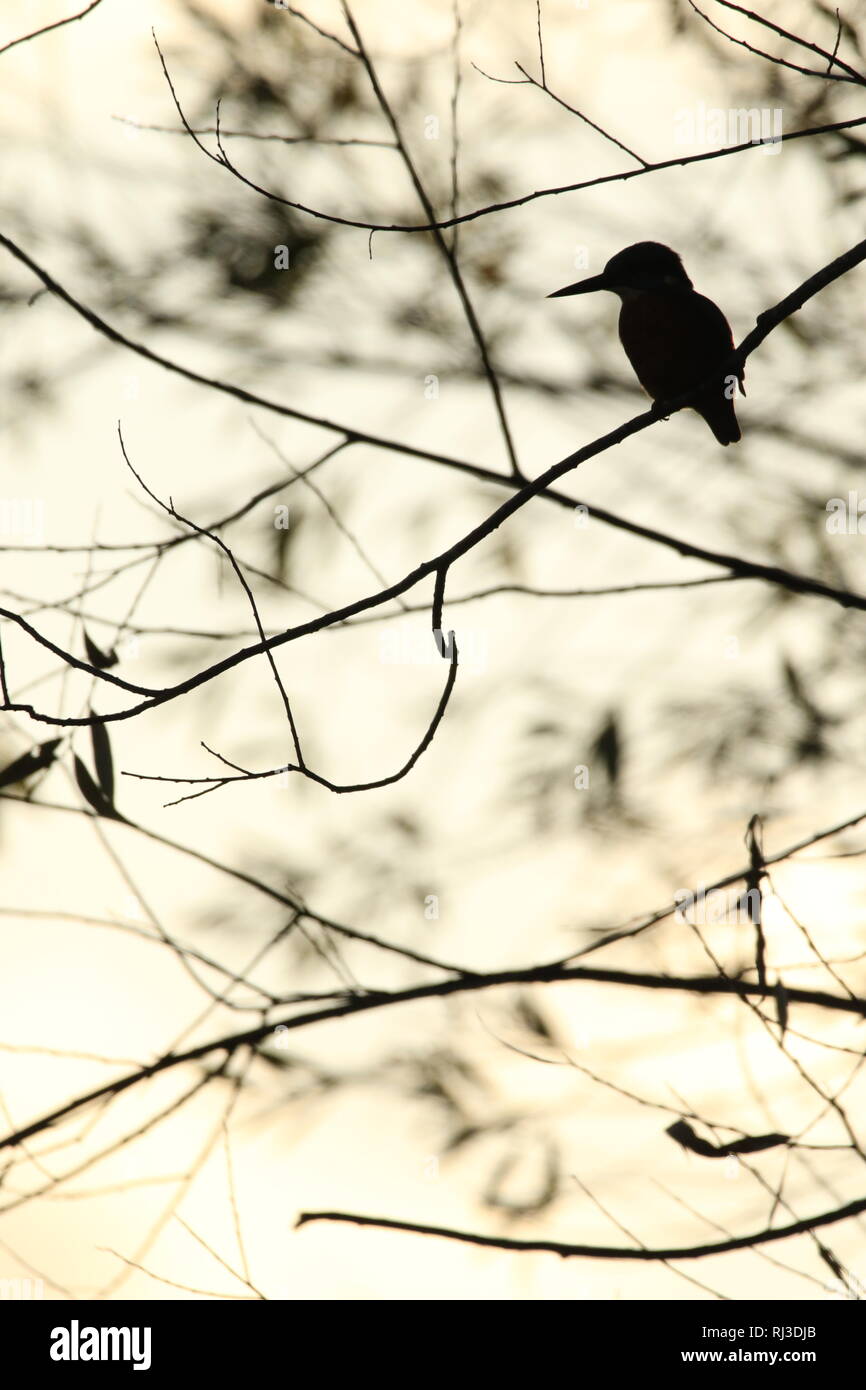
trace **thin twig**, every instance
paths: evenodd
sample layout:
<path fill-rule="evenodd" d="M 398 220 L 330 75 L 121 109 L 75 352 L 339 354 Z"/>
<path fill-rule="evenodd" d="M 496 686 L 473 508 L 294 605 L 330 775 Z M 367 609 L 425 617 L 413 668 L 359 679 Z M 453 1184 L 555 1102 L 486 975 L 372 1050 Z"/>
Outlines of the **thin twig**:
<path fill-rule="evenodd" d="M 177 511 L 172 502 L 164 503 L 146 484 L 129 459 L 122 433 L 120 422 L 118 422 L 118 437 L 124 460 L 146 494 L 170 515 L 201 536 L 207 536 L 227 557 L 249 602 L 260 640 L 267 645 L 267 640 L 254 595 L 244 575 L 229 546 L 216 534 L 203 528 Z M 299 768 L 304 769 L 304 763 L 299 734 L 291 707 L 290 701 L 270 647 L 266 645 L 264 649 L 276 685 L 281 698 L 290 730 Z"/>
<path fill-rule="evenodd" d="M 223 138 L 235 138 L 263 142 L 274 142 L 288 145 L 311 144 L 330 147 L 366 147 L 395 149 L 394 141 L 389 140 L 355 137 L 348 138 L 325 137 L 313 135 L 290 136 L 277 133 L 228 129 L 221 125 L 219 132 Z M 114 115 L 112 119 L 137 130 L 187 137 L 189 129 L 183 126 L 169 126 L 140 122 L 124 116 Z M 193 127 L 193 133 L 197 135 L 217 134 L 216 125 Z"/>
<path fill-rule="evenodd" d="M 811 69 L 760 49 L 747 41 L 731 35 L 699 8 L 695 0 L 687 0 L 691 7 L 706 23 L 709 27 L 733 44 L 780 67 L 794 71 L 801 75 L 820 78 L 825 80 L 866 85 L 866 78 L 838 59 L 834 59 L 824 50 L 796 36 L 755 14 L 725 0 L 717 0 L 722 4 L 769 28 L 803 47 L 807 48 L 830 60 L 826 70 Z M 847 74 L 832 71 L 833 62 Z"/>
<path fill-rule="evenodd" d="M 458 175 L 459 141 L 458 106 L 461 85 L 460 44 L 462 24 L 460 9 L 460 0 L 453 0 L 454 26 L 452 45 L 453 78 L 452 82 L 451 105 L 452 144 L 451 151 L 451 218 L 457 218 L 459 210 L 459 184 Z M 454 226 L 450 247 L 452 256 L 456 256 L 458 247 L 459 226 Z"/>
<path fill-rule="evenodd" d="M 73 15 L 46 25 L 39 29 L 9 42 L 0 49 L 0 56 L 19 45 L 84 18 L 103 2 L 100 0 L 91 0 L 90 4 L 83 10 Z"/>
<path fill-rule="evenodd" d="M 490 356 L 487 343 L 453 249 L 449 247 L 441 231 L 435 226 L 436 214 L 403 136 L 399 123 L 380 83 L 377 72 L 365 46 L 347 0 L 341 0 L 343 11 L 378 103 L 396 142 L 408 174 L 425 214 L 432 226 L 432 236 L 445 262 L 473 338 L 488 381 L 512 473 L 517 477 L 522 477 L 497 375 Z"/>

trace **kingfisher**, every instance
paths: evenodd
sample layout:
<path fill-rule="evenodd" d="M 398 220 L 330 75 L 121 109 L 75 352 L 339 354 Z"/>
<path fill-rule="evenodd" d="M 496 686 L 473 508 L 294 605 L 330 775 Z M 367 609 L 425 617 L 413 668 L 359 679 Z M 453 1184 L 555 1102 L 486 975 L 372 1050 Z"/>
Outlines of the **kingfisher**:
<path fill-rule="evenodd" d="M 709 379 L 709 384 L 690 406 L 703 417 L 719 443 L 726 446 L 742 438 L 734 409 L 735 374 L 713 376 L 714 368 L 721 367 L 735 348 L 732 333 L 725 315 L 712 300 L 696 292 L 678 254 L 665 245 L 647 240 L 625 248 L 609 260 L 601 273 L 556 291 L 547 297 L 559 297 L 608 290 L 620 296 L 619 339 L 642 387 L 655 402 L 672 400 Z M 743 367 L 735 371 L 740 390 L 745 395 Z"/>

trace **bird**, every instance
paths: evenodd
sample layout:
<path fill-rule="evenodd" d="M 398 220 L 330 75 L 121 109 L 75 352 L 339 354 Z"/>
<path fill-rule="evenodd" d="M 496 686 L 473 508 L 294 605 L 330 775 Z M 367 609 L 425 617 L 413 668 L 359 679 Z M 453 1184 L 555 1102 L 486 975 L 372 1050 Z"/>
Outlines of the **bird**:
<path fill-rule="evenodd" d="M 679 256 L 673 249 L 659 242 L 645 241 L 626 247 L 608 261 L 601 273 L 554 292 L 547 297 L 563 297 L 608 289 L 620 297 L 619 339 L 642 387 L 655 402 L 669 401 L 709 381 L 691 406 L 705 420 L 718 442 L 724 446 L 740 441 L 741 435 L 734 408 L 735 380 L 745 396 L 743 367 L 713 376 L 715 367 L 723 367 L 735 346 L 726 316 L 712 300 L 696 292 Z"/>

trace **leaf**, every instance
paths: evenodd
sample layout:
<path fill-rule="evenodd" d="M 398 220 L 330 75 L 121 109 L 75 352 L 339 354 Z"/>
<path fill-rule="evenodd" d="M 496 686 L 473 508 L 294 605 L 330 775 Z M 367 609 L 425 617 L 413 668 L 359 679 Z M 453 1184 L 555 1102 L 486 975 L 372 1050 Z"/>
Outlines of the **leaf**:
<path fill-rule="evenodd" d="M 118 820 L 122 819 L 114 807 L 93 780 L 86 766 L 76 754 L 74 760 L 75 775 L 78 787 L 85 799 L 97 815 L 105 818 Z"/>
<path fill-rule="evenodd" d="M 810 697 L 803 680 L 796 668 L 786 657 L 783 661 L 783 673 L 788 692 L 792 700 L 812 724 L 820 728 L 828 722 L 823 713 Z"/>
<path fill-rule="evenodd" d="M 805 689 L 797 669 L 786 656 L 783 660 L 783 674 L 788 691 L 793 701 L 803 708 L 812 709 L 807 700 Z"/>
<path fill-rule="evenodd" d="M 108 732 L 104 723 L 95 723 L 90 726 L 95 768 L 100 788 L 109 804 L 114 802 L 114 779 L 113 762 Z M 91 715 L 95 712 L 91 709 Z"/>
<path fill-rule="evenodd" d="M 722 1146 L 720 1151 L 725 1155 L 734 1154 L 755 1153 L 786 1144 L 790 1142 L 790 1136 L 782 1133 L 773 1133 L 759 1136 L 747 1136 L 741 1139 Z"/>
<path fill-rule="evenodd" d="M 554 1037 L 543 1016 L 536 1008 L 529 996 L 524 995 L 518 998 L 515 1011 L 518 1018 L 532 1035 L 543 1041 L 550 1043 L 554 1042 Z"/>
<path fill-rule="evenodd" d="M 781 1038 L 783 1039 L 786 1031 L 788 1019 L 788 998 L 786 989 L 780 978 L 776 984 L 775 1000 L 777 1019 L 781 1032 Z"/>
<path fill-rule="evenodd" d="M 447 1153 L 452 1152 L 466 1145 L 483 1136 L 486 1132 L 480 1125 L 466 1124 L 454 1131 L 445 1143 L 443 1151 Z"/>
<path fill-rule="evenodd" d="M 724 1156 L 722 1151 L 698 1136 L 686 1120 L 680 1120 L 668 1127 L 665 1132 L 683 1147 L 688 1150 L 699 1154 L 703 1156 L 715 1158 Z"/>
<path fill-rule="evenodd" d="M 826 1247 L 820 1243 L 818 1245 L 818 1253 L 837 1278 L 845 1282 L 845 1272 L 833 1253 Z"/>
<path fill-rule="evenodd" d="M 49 766 L 54 762 L 57 749 L 63 739 L 57 738 L 46 742 L 33 748 L 0 771 L 0 788 L 13 785 L 23 781 L 33 773 Z"/>
<path fill-rule="evenodd" d="M 616 714 L 610 713 L 595 742 L 592 750 L 593 756 L 601 759 L 609 784 L 614 788 L 617 784 L 619 779 L 621 762 L 621 742 Z"/>
<path fill-rule="evenodd" d="M 119 659 L 117 653 L 114 649 L 106 653 L 91 639 L 85 629 L 83 633 L 84 645 L 91 665 L 101 670 L 109 668 L 117 664 Z"/>
<path fill-rule="evenodd" d="M 716 1145 L 709 1143 L 698 1136 L 686 1121 L 680 1120 L 667 1128 L 665 1132 L 683 1147 L 702 1156 L 717 1159 L 739 1154 L 755 1153 L 785 1144 L 790 1143 L 790 1136 L 780 1133 L 775 1133 L 758 1136 L 747 1136 L 724 1144 Z"/>
<path fill-rule="evenodd" d="M 292 512 L 291 524 L 287 525 L 274 526 L 273 535 L 273 552 L 275 573 L 278 578 L 287 583 L 291 575 L 292 550 L 299 531 L 299 518 L 296 510 Z"/>

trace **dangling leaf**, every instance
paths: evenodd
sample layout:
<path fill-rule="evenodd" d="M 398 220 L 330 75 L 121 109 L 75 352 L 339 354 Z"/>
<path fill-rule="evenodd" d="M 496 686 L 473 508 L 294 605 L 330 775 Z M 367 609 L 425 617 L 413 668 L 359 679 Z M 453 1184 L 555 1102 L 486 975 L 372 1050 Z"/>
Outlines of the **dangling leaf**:
<path fill-rule="evenodd" d="M 783 1039 L 786 1031 L 788 1019 L 788 998 L 787 991 L 780 977 L 777 983 L 774 997 L 775 1001 L 777 1018 L 781 1032 L 781 1038 Z"/>
<path fill-rule="evenodd" d="M 666 1133 L 684 1148 L 703 1156 L 715 1158 L 723 1156 L 722 1152 L 715 1146 L 697 1135 L 691 1126 L 683 1119 L 666 1128 Z"/>
<path fill-rule="evenodd" d="M 112 650 L 106 653 L 91 639 L 85 629 L 83 633 L 84 644 L 90 664 L 100 670 L 109 668 L 117 664 L 119 659 L 116 651 Z"/>
<path fill-rule="evenodd" d="M 97 815 L 105 818 L 118 820 L 122 818 L 111 803 L 93 780 L 86 766 L 76 754 L 74 762 L 76 781 L 80 791 L 85 799 Z"/>
<path fill-rule="evenodd" d="M 782 666 L 784 679 L 789 694 L 794 702 L 803 709 L 812 712 L 814 707 L 809 700 L 801 676 L 795 667 L 786 656 L 783 660 Z"/>
<path fill-rule="evenodd" d="M 109 804 L 114 802 L 114 782 L 113 761 L 107 729 L 104 723 L 93 723 L 91 727 L 91 736 L 95 767 L 100 788 Z"/>
<path fill-rule="evenodd" d="M 746 899 L 748 903 L 750 919 L 755 926 L 756 938 L 756 967 L 758 984 L 765 988 L 767 983 L 766 968 L 766 941 L 763 930 L 762 913 L 762 881 L 766 877 L 762 841 L 762 822 L 759 815 L 753 814 L 748 824 L 745 839 L 750 858 L 750 867 L 746 879 Z"/>
<path fill-rule="evenodd" d="M 523 995 L 518 998 L 515 1010 L 517 1017 L 530 1032 L 540 1039 L 546 1042 L 555 1042 L 554 1036 L 544 1016 L 539 1012 L 534 1003 L 528 995 Z"/>
<path fill-rule="evenodd" d="M 725 1155 L 732 1154 L 745 1154 L 758 1152 L 790 1143 L 790 1136 L 782 1133 L 771 1133 L 766 1135 L 756 1136 L 747 1136 L 741 1139 L 722 1146 L 722 1151 Z"/>
<path fill-rule="evenodd" d="M 823 1261 L 827 1264 L 836 1277 L 845 1282 L 845 1272 L 833 1253 L 825 1245 L 818 1243 L 818 1252 Z"/>
<path fill-rule="evenodd" d="M 619 780 L 621 764 L 621 738 L 616 714 L 612 712 L 607 718 L 595 741 L 592 750 L 593 757 L 601 760 L 608 781 L 611 787 L 615 787 Z"/>
<path fill-rule="evenodd" d="M 725 1158 L 731 1155 L 760 1152 L 790 1142 L 790 1136 L 780 1133 L 775 1133 L 758 1136 L 747 1136 L 724 1144 L 714 1145 L 701 1138 L 685 1120 L 680 1120 L 667 1128 L 666 1132 L 683 1147 L 702 1156 L 716 1159 Z"/>
<path fill-rule="evenodd" d="M 34 772 L 48 767 L 54 762 L 57 748 L 63 740 L 58 738 L 46 742 L 32 749 L 6 766 L 0 773 L 0 788 L 13 785 L 23 781 Z"/>

